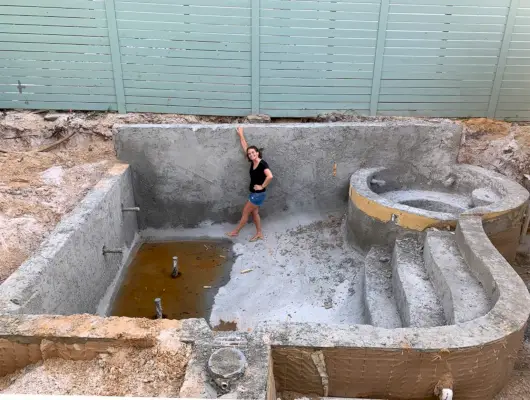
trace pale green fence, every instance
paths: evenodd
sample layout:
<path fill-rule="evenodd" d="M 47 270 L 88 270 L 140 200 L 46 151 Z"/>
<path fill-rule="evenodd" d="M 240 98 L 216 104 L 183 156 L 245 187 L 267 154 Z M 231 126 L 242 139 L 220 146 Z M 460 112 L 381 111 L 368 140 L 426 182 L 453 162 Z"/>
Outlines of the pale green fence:
<path fill-rule="evenodd" d="M 404 115 L 460 117 L 484 116 L 530 121 L 530 0 L 67 0 L 0 0 L 0 108 L 108 110 L 223 115 L 244 115 L 261 112 L 274 116 L 309 116 L 336 111 L 348 111 L 363 115 Z"/>

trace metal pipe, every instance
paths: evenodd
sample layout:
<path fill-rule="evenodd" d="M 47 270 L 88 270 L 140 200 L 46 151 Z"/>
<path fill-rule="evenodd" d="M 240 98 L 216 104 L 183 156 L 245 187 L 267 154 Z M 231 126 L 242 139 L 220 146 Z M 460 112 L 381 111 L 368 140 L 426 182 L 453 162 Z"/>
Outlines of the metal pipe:
<path fill-rule="evenodd" d="M 175 256 L 173 258 L 173 264 L 171 276 L 172 278 L 176 278 L 179 276 L 178 263 L 178 258 L 179 257 Z"/>
<path fill-rule="evenodd" d="M 520 239 L 520 243 L 522 244 L 527 233 L 530 223 L 530 204 L 529 204 L 527 209 L 525 219 L 524 221 Z"/>
<path fill-rule="evenodd" d="M 108 248 L 105 246 L 103 246 L 103 251 L 102 249 L 103 255 L 110 253 L 113 254 L 122 254 L 123 252 L 123 250 L 121 249 L 116 249 Z"/>
<path fill-rule="evenodd" d="M 161 319 L 163 318 L 163 314 L 161 300 L 160 298 L 155 298 L 154 303 L 155 301 L 156 317 L 157 319 Z"/>
<path fill-rule="evenodd" d="M 123 207 L 122 210 L 122 212 L 139 212 L 140 210 L 140 208 L 138 207 Z"/>

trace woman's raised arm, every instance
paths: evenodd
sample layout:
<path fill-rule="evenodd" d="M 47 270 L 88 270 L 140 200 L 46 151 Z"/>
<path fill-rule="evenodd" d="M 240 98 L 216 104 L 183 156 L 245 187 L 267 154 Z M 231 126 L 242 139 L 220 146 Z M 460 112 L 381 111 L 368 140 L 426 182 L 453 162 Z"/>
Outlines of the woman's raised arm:
<path fill-rule="evenodd" d="M 247 155 L 247 153 L 248 145 L 244 136 L 243 129 L 242 127 L 238 127 L 237 130 L 238 135 L 239 135 L 241 146 L 245 155 L 246 157 Z"/>

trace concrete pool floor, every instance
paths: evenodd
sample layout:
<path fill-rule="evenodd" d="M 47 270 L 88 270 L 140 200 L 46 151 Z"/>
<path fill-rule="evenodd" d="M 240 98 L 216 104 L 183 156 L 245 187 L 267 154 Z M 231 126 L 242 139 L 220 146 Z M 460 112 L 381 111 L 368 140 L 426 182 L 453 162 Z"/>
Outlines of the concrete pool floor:
<path fill-rule="evenodd" d="M 221 321 L 236 322 L 238 330 L 245 331 L 252 330 L 260 321 L 364 324 L 362 300 L 362 273 L 363 257 L 346 244 L 343 229 L 343 212 L 293 215 L 283 215 L 262 219 L 265 240 L 251 243 L 247 240 L 254 234 L 254 225 L 250 222 L 234 241 L 233 250 L 237 257 L 232 269 L 229 282 L 218 290 L 209 320 L 210 326 L 217 326 Z M 205 224 L 198 228 L 167 231 L 144 231 L 143 235 L 150 241 L 202 237 L 219 238 L 234 227 L 229 224 Z"/>

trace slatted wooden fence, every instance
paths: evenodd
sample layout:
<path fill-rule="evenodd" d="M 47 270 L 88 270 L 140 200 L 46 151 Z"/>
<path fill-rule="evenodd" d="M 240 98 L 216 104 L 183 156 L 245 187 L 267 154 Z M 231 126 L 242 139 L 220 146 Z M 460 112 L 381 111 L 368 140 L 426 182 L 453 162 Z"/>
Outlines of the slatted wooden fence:
<path fill-rule="evenodd" d="M 530 120 L 530 0 L 94 0 L 0 0 L 0 108 L 107 110 L 241 116 L 261 112 L 277 117 L 311 116 L 334 111 L 346 111 L 364 115 L 396 115 L 461 117 L 485 116 L 517 120 Z"/>

